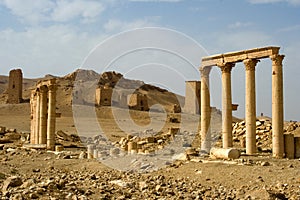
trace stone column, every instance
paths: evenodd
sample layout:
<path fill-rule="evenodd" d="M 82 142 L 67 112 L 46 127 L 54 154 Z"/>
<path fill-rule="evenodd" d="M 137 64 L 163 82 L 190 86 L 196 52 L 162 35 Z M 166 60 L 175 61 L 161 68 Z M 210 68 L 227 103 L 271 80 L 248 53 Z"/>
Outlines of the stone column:
<path fill-rule="evenodd" d="M 284 60 L 284 55 L 280 55 L 276 54 L 270 57 L 272 61 L 272 133 L 273 157 L 282 158 L 284 155 L 284 147 L 283 126 L 284 121 L 283 100 L 283 83 L 282 62 L 283 58 Z"/>
<path fill-rule="evenodd" d="M 48 100 L 49 98 L 48 107 L 48 114 L 47 131 L 47 149 L 52 150 L 56 149 L 55 148 L 55 134 L 56 116 L 56 85 L 52 85 L 48 86 Z"/>
<path fill-rule="evenodd" d="M 246 153 L 250 155 L 256 153 L 256 105 L 255 84 L 255 67 L 258 61 L 258 60 L 251 59 L 247 59 L 243 61 L 246 69 L 246 121 Z"/>
<path fill-rule="evenodd" d="M 232 138 L 232 103 L 231 82 L 231 71 L 233 66 L 234 68 L 235 64 L 233 63 L 224 63 L 217 66 L 220 67 L 222 71 L 222 134 L 223 148 L 233 147 Z"/>
<path fill-rule="evenodd" d="M 209 75 L 211 68 L 212 67 L 206 67 L 204 68 L 200 68 L 201 76 L 201 150 L 206 152 L 209 153 L 211 148 L 211 134 L 210 129 L 211 111 L 210 102 L 209 83 Z"/>
<path fill-rule="evenodd" d="M 40 133 L 39 135 L 40 127 L 40 92 L 38 88 L 36 91 L 36 106 L 35 113 L 36 111 L 35 118 L 35 128 L 34 126 L 35 132 L 35 144 L 39 144 L 39 137 Z"/>
<path fill-rule="evenodd" d="M 95 145 L 90 144 L 88 145 L 87 146 L 87 158 L 89 159 L 93 159 L 93 155 L 95 147 Z"/>
<path fill-rule="evenodd" d="M 43 85 L 43 86 L 40 87 L 40 108 L 39 125 L 39 144 L 46 144 L 47 142 L 47 87 Z"/>
<path fill-rule="evenodd" d="M 30 143 L 33 144 L 37 144 L 36 141 L 36 128 L 35 130 L 36 126 L 36 92 L 37 91 L 33 90 L 31 92 L 30 104 L 31 112 L 31 119 L 30 136 Z"/>

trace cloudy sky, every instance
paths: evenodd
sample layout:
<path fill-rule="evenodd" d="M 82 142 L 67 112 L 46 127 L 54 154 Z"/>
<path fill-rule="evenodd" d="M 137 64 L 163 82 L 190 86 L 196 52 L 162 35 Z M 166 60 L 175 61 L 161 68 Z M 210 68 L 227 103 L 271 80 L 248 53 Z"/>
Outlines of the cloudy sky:
<path fill-rule="evenodd" d="M 147 82 L 162 86 L 180 94 L 184 94 L 184 81 L 200 79 L 197 68 L 201 63 L 202 56 L 266 46 L 281 46 L 280 53 L 286 55 L 284 60 L 285 114 L 285 120 L 300 120 L 300 93 L 298 87 L 300 83 L 300 39 L 300 0 L 181 0 L 37 0 L 0 0 L 0 74 L 7 75 L 11 68 L 22 68 L 25 77 L 40 77 L 46 74 L 63 75 L 71 72 L 80 67 L 89 67 L 99 72 L 105 69 L 114 70 L 124 73 L 130 78 L 142 79 Z M 257 114 L 263 113 L 271 117 L 271 63 L 269 59 L 264 59 L 258 65 L 256 71 L 257 101 Z M 244 68 L 242 64 L 237 64 L 232 73 L 233 102 L 240 105 L 239 110 L 233 113 L 240 117 L 244 117 L 245 91 Z M 221 108 L 221 71 L 215 67 L 211 75 L 211 91 L 212 105 Z M 143 27 L 158 27 L 162 29 L 140 31 Z M 155 47 L 155 49 L 147 48 L 140 51 L 140 47 Z M 102 60 L 112 58 L 107 63 Z M 127 48 L 129 53 L 124 53 Z M 123 48 L 123 52 L 117 50 Z"/>

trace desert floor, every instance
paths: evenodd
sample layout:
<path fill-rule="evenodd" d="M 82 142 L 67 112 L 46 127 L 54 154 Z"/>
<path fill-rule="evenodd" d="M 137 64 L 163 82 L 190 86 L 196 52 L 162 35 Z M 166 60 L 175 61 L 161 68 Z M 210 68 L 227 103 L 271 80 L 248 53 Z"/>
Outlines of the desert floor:
<path fill-rule="evenodd" d="M 231 160 L 224 160 L 198 156 L 188 159 L 177 160 L 151 172 L 140 173 L 136 171 L 121 171 L 108 167 L 99 160 L 82 158 L 82 152 L 86 152 L 86 148 L 66 148 L 61 152 L 31 149 L 22 147 L 22 141 L 16 140 L 12 143 L 0 144 L 0 188 L 3 188 L 0 192 L 1 199 L 300 199 L 300 161 L 296 159 L 273 159 L 270 153 L 259 153 L 253 156 L 242 155 L 239 159 Z M 150 114 L 138 111 L 127 112 L 117 109 L 97 108 L 95 114 L 101 128 L 110 140 L 117 141 L 128 132 L 137 132 L 149 129 L 166 131 L 170 127 L 180 127 L 187 132 L 197 132 L 199 116 L 195 115 L 180 114 L 176 115 L 181 119 L 181 123 L 166 123 L 166 114 L 154 112 Z M 23 132 L 27 134 L 30 130 L 30 108 L 29 104 L 10 105 L 0 104 L 0 126 L 16 129 L 18 133 Z M 69 107 L 60 107 L 59 112 L 63 114 L 57 121 L 57 130 L 61 130 L 68 134 L 78 134 L 72 111 Z M 81 117 L 78 122 L 88 127 L 86 132 L 81 130 L 79 134 L 86 134 L 85 136 L 93 136 L 98 134 L 98 129 L 93 129 L 89 118 L 84 116 L 86 111 L 78 109 Z M 212 134 L 220 133 L 221 118 L 218 114 L 213 114 Z M 196 147 L 200 145 L 195 141 L 192 146 Z M 135 126 L 131 125 L 133 120 Z"/>

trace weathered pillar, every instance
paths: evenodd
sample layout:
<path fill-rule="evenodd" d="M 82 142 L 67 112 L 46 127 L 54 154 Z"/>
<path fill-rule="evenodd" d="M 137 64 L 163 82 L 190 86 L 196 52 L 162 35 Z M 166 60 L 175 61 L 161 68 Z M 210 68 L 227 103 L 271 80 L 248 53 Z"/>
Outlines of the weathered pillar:
<path fill-rule="evenodd" d="M 282 62 L 283 58 L 284 60 L 284 55 L 280 55 L 276 54 L 271 56 L 270 57 L 272 61 L 272 135 L 273 157 L 282 158 L 284 155 L 284 146 L 283 125 L 284 118 L 283 109 L 283 83 Z"/>
<path fill-rule="evenodd" d="M 233 66 L 234 68 L 235 64 L 233 63 L 224 63 L 217 66 L 220 67 L 222 71 L 222 134 L 223 148 L 233 147 L 232 138 L 232 102 L 231 81 L 231 71 Z"/>
<path fill-rule="evenodd" d="M 211 111 L 210 102 L 209 83 L 209 74 L 211 69 L 210 67 L 206 67 L 204 68 L 200 68 L 201 76 L 201 150 L 206 152 L 209 153 L 211 148 L 211 134 L 210 129 Z"/>
<path fill-rule="evenodd" d="M 87 146 L 87 158 L 89 159 L 93 159 L 93 152 L 94 154 L 95 145 L 91 144 L 90 144 L 88 145 Z"/>
<path fill-rule="evenodd" d="M 31 114 L 31 119 L 30 136 L 30 143 L 33 144 L 37 144 L 36 141 L 36 92 L 37 91 L 33 90 L 31 92 L 30 104 Z"/>
<path fill-rule="evenodd" d="M 34 126 L 35 132 L 35 143 L 33 144 L 39 144 L 39 137 L 40 133 L 39 135 L 40 127 L 40 92 L 38 88 L 36 91 L 36 107 L 35 112 L 36 110 L 35 119 L 35 128 Z"/>
<path fill-rule="evenodd" d="M 39 131 L 39 144 L 46 144 L 47 142 L 47 87 L 43 85 L 40 88 L 40 106 Z"/>
<path fill-rule="evenodd" d="M 49 98 L 48 107 L 48 113 L 47 132 L 47 149 L 52 150 L 56 149 L 55 148 L 55 134 L 56 116 L 56 85 L 49 85 L 48 88 L 48 100 Z"/>
<path fill-rule="evenodd" d="M 246 121 L 246 153 L 250 155 L 256 153 L 256 105 L 255 84 L 255 67 L 258 61 L 259 60 L 251 59 L 247 59 L 243 61 L 246 69 Z"/>

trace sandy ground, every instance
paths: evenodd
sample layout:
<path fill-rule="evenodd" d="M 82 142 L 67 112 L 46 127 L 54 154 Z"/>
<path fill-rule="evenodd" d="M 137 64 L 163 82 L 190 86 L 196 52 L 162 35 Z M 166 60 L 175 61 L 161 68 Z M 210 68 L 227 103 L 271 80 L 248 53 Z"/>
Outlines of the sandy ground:
<path fill-rule="evenodd" d="M 20 199 L 20 195 L 25 199 L 37 198 L 42 199 L 165 199 L 276 199 L 300 199 L 300 162 L 297 158 L 292 160 L 284 159 L 273 159 L 270 154 L 259 154 L 255 156 L 242 155 L 239 159 L 226 161 L 202 157 L 197 157 L 191 160 L 175 161 L 156 171 L 150 173 L 140 174 L 116 171 L 98 161 L 78 158 L 80 153 L 86 149 L 67 149 L 59 155 L 43 150 L 34 151 L 22 148 L 19 141 L 14 143 L 5 144 L 0 151 L 0 187 L 4 187 L 6 179 L 12 176 L 19 176 L 23 183 L 33 179 L 34 187 L 10 187 L 6 190 L 1 192 L 2 199 Z M 127 113 L 119 109 L 100 108 L 95 110 L 96 119 L 99 123 L 102 131 L 112 140 L 116 141 L 126 134 L 149 129 L 166 130 L 170 127 L 180 127 L 185 131 L 192 132 L 198 130 L 199 116 L 195 115 L 177 114 L 182 123 L 166 123 L 166 115 L 162 113 L 149 113 L 136 111 Z M 9 128 L 16 128 L 18 132 L 30 132 L 30 109 L 29 104 L 9 105 L 2 105 L 0 107 L 0 125 Z M 72 110 L 68 107 L 61 107 L 57 110 L 62 113 L 62 117 L 57 119 L 57 130 L 61 130 L 69 134 L 75 133 L 91 135 L 97 135 L 99 130 L 93 128 L 92 119 L 85 116 L 85 111 L 80 111 L 82 118 L 73 119 Z M 213 133 L 220 132 L 221 120 L 220 116 L 216 112 L 213 116 Z M 131 188 L 126 186 L 115 186 L 113 182 L 117 180 L 130 183 L 135 182 Z M 49 186 L 41 186 L 42 183 L 52 179 L 56 185 L 54 189 Z M 68 183 L 61 190 L 58 182 L 63 179 Z M 77 122 L 85 128 L 86 132 L 76 129 Z M 147 182 L 148 187 L 141 189 L 141 182 Z M 110 189 L 110 191 L 103 190 L 101 184 Z M 165 193 L 168 187 L 174 192 Z M 88 179 L 92 174 L 94 178 Z M 194 194 L 190 191 L 199 192 Z M 129 119 L 128 114 L 133 118 Z M 37 190 L 42 187 L 42 191 Z"/>

